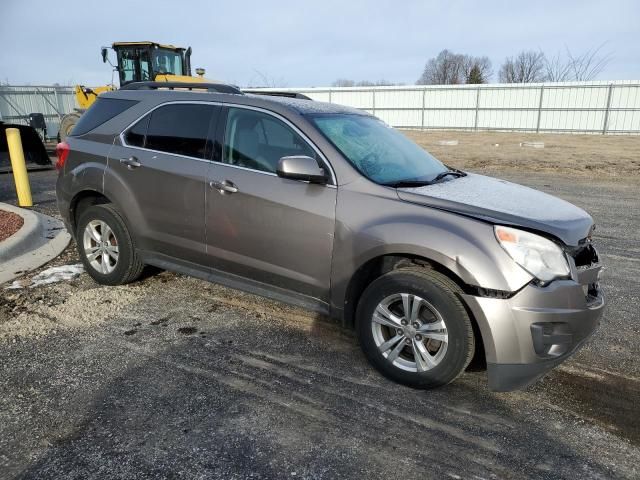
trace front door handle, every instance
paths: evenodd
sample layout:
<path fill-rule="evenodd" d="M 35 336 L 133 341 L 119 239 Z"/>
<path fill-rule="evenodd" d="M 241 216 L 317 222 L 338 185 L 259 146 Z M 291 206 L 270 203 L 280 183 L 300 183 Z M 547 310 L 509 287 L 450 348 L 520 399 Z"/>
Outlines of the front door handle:
<path fill-rule="evenodd" d="M 132 156 L 128 158 L 121 158 L 120 160 L 120 164 L 125 165 L 126 165 L 129 170 L 140 167 L 141 163 L 138 161 L 136 157 Z"/>
<path fill-rule="evenodd" d="M 220 194 L 229 193 L 234 193 L 238 192 L 238 188 L 234 184 L 228 180 L 222 182 L 213 180 L 209 182 L 210 187 L 218 190 Z"/>

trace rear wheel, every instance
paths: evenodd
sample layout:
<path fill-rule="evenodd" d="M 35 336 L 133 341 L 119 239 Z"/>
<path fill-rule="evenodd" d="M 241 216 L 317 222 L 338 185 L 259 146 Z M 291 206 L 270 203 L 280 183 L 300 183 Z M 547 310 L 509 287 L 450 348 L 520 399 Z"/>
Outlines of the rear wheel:
<path fill-rule="evenodd" d="M 118 285 L 132 282 L 139 277 L 144 266 L 137 255 L 132 238 L 121 216 L 115 208 L 109 204 L 91 206 L 80 213 L 77 225 L 76 240 L 80 257 L 88 274 L 98 283 L 108 285 Z"/>
<path fill-rule="evenodd" d="M 362 348 L 370 363 L 385 376 L 397 382 L 416 388 L 434 388 L 451 382 L 464 371 L 473 356 L 474 348 L 474 337 L 471 321 L 459 297 L 460 288 L 447 277 L 433 270 L 420 267 L 410 267 L 396 270 L 382 276 L 373 282 L 363 293 L 357 309 L 357 329 Z"/>

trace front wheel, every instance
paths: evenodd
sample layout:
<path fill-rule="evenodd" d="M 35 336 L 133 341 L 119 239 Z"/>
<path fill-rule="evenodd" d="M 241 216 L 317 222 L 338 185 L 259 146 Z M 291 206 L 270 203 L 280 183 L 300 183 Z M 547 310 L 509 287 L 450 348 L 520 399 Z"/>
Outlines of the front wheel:
<path fill-rule="evenodd" d="M 144 267 L 138 256 L 131 236 L 122 217 L 116 209 L 109 204 L 91 206 L 80 213 L 77 225 L 76 240 L 79 254 L 86 271 L 96 282 L 106 285 L 119 285 L 131 282 L 139 277 Z"/>
<path fill-rule="evenodd" d="M 409 267 L 392 271 L 376 279 L 363 293 L 357 308 L 357 331 L 363 351 L 371 364 L 387 378 L 410 387 L 426 389 L 448 384 L 461 374 L 469 364 L 474 352 L 474 337 L 471 321 L 459 297 L 460 288 L 447 277 L 433 270 L 420 267 Z"/>

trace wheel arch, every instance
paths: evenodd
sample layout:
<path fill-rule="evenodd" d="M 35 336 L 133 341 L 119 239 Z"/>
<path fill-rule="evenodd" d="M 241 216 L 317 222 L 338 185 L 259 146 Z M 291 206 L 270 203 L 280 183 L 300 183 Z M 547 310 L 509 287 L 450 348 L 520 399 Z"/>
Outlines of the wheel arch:
<path fill-rule="evenodd" d="M 110 199 L 102 193 L 96 190 L 90 189 L 85 189 L 75 194 L 70 203 L 70 217 L 69 217 L 74 235 L 75 233 L 80 212 L 90 206 L 100 204 L 113 203 Z"/>
<path fill-rule="evenodd" d="M 477 287 L 467 283 L 454 272 L 436 260 L 419 255 L 403 253 L 394 253 L 378 255 L 368 260 L 357 269 L 351 277 L 346 287 L 343 310 L 343 325 L 349 328 L 355 328 L 355 316 L 358 303 L 363 292 L 372 281 L 389 272 L 407 266 L 418 266 L 432 269 L 444 275 L 457 285 L 464 294 L 477 294 Z M 459 296 L 471 320 L 474 333 L 476 350 L 470 366 L 484 368 L 486 365 L 484 343 L 477 319 L 462 296 Z"/>

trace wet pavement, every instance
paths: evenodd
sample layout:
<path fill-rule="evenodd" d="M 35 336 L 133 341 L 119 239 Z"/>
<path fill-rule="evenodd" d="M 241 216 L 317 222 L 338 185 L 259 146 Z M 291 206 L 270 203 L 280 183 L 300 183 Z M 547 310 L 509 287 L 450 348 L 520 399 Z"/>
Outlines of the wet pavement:
<path fill-rule="evenodd" d="M 131 286 L 101 287 L 84 274 L 69 282 L 0 293 L 0 474 L 0 478 L 618 478 L 637 478 L 640 474 L 640 361 L 639 285 L 640 221 L 637 213 L 640 202 L 637 184 L 599 183 L 549 175 L 510 174 L 501 176 L 548 191 L 589 210 L 598 224 L 594 240 L 606 266 L 602 280 L 610 303 L 598 332 L 576 356 L 524 391 L 505 393 L 488 392 L 485 372 L 467 372 L 452 385 L 433 391 L 415 391 L 386 381 L 368 366 L 353 335 L 327 319 L 281 304 L 169 272 L 151 274 Z M 56 211 L 52 196 L 55 172 L 32 173 L 35 208 L 50 214 Z M 53 265 L 78 263 L 77 255 L 71 247 Z M 13 195 L 0 174 L 0 201 L 10 201 Z"/>

